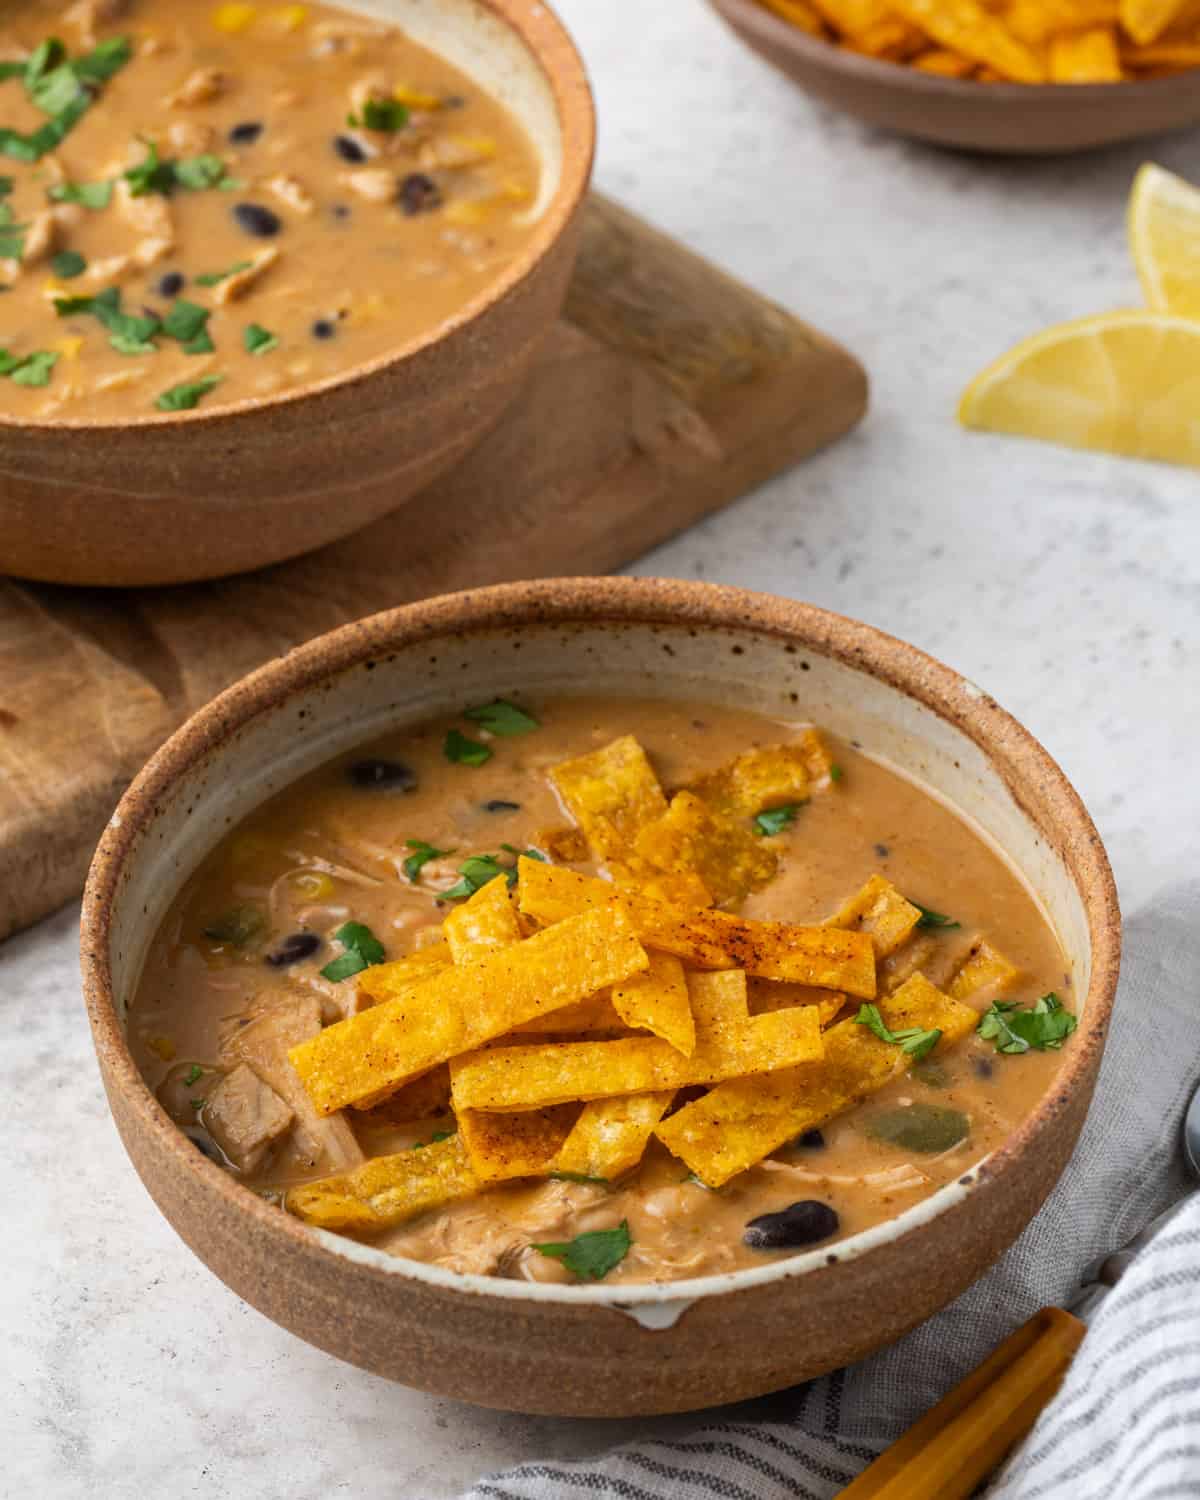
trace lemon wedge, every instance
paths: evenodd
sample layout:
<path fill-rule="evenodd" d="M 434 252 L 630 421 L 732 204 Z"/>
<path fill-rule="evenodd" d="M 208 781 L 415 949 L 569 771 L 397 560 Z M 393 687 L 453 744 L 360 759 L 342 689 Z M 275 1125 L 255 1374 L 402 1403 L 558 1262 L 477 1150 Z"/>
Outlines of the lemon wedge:
<path fill-rule="evenodd" d="M 1130 247 L 1149 307 L 1188 318 L 1200 318 L 1200 189 L 1155 164 L 1145 164 L 1139 169 L 1130 196 L 1128 214 Z"/>
<path fill-rule="evenodd" d="M 1058 325 L 1022 342 L 979 375 L 966 390 L 959 407 L 960 421 L 969 427 L 1024 436 L 1065 445 L 1200 467 L 1200 323 L 1157 311 L 1130 310 L 1098 315 Z"/>

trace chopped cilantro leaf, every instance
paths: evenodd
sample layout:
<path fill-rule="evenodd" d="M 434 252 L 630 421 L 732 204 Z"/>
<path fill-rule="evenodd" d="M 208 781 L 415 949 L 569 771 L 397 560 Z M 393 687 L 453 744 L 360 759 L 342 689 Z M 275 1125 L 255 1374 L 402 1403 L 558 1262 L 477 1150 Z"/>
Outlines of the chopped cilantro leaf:
<path fill-rule="evenodd" d="M 102 41 L 88 54 L 76 60 L 72 65 L 77 75 L 87 81 L 104 82 L 111 78 L 129 62 L 134 54 L 130 38 L 122 36 Z"/>
<path fill-rule="evenodd" d="M 957 929 L 961 927 L 961 923 L 944 914 L 922 906 L 918 903 L 914 903 L 922 914 L 915 925 L 919 928 Z"/>
<path fill-rule="evenodd" d="M 835 763 L 830 766 L 829 776 L 832 782 L 837 783 L 844 779 L 844 771 L 840 764 Z"/>
<path fill-rule="evenodd" d="M 398 101 L 385 99 L 366 99 L 360 116 L 348 115 L 347 120 L 348 125 L 378 131 L 394 132 L 404 128 L 408 122 L 409 114 L 407 107 Z"/>
<path fill-rule="evenodd" d="M 421 871 L 425 864 L 434 859 L 443 857 L 454 852 L 453 850 L 442 850 L 425 841 L 417 839 L 408 839 L 405 846 L 415 852 L 406 857 L 402 866 L 404 873 L 409 880 L 415 883 L 418 879 Z"/>
<path fill-rule="evenodd" d="M 123 174 L 130 187 L 131 196 L 138 197 L 156 193 L 167 197 L 178 188 L 193 191 L 201 191 L 221 186 L 225 179 L 226 169 L 221 157 L 210 154 L 176 160 L 162 159 L 155 143 L 146 140 L 146 154 L 142 161 Z"/>
<path fill-rule="evenodd" d="M 196 1082 L 202 1075 L 203 1071 L 199 1065 L 193 1063 L 185 1076 L 183 1081 L 185 1086 L 190 1086 Z"/>
<path fill-rule="evenodd" d="M 210 310 L 183 299 L 178 299 L 167 313 L 162 323 L 162 330 L 164 334 L 183 343 L 187 343 L 195 338 L 205 330 L 210 314 Z"/>
<path fill-rule="evenodd" d="M 352 921 L 344 923 L 333 935 L 341 943 L 345 951 L 321 969 L 321 976 L 333 982 L 339 982 L 371 966 L 383 962 L 385 955 L 385 948 L 366 925 Z"/>
<path fill-rule="evenodd" d="M 436 1144 L 452 1138 L 455 1133 L 454 1131 L 434 1131 L 428 1141 L 416 1140 L 409 1149 L 414 1150 L 420 1150 L 427 1146 Z"/>
<path fill-rule="evenodd" d="M 6 197 L 12 193 L 14 186 L 14 179 L 10 176 L 0 176 L 0 198 Z"/>
<path fill-rule="evenodd" d="M 551 1179 L 581 1184 L 609 1185 L 609 1179 L 570 1171 L 556 1170 L 547 1173 Z"/>
<path fill-rule="evenodd" d="M 87 312 L 97 318 L 109 332 L 111 346 L 122 354 L 138 354 L 154 352 L 152 339 L 162 326 L 158 318 L 125 314 L 121 309 L 121 293 L 119 288 L 109 287 L 92 297 L 85 296 L 55 299 L 54 305 L 59 316 L 64 317 Z"/>
<path fill-rule="evenodd" d="M 236 274 L 251 267 L 252 261 L 240 261 L 222 271 L 202 274 L 194 278 L 197 285 L 208 287 L 216 286 Z"/>
<path fill-rule="evenodd" d="M 797 802 L 765 810 L 754 816 L 754 827 L 761 836 L 777 836 L 794 823 L 796 816 L 805 803 Z"/>
<path fill-rule="evenodd" d="M 469 739 L 456 729 L 451 729 L 446 735 L 443 747 L 445 758 L 452 763 L 463 764 L 477 767 L 482 765 L 492 757 L 493 752 L 486 744 Z"/>
<path fill-rule="evenodd" d="M 882 1041 L 899 1046 L 902 1052 L 917 1060 L 924 1058 L 935 1048 L 943 1035 L 940 1029 L 924 1030 L 920 1028 L 909 1028 L 895 1033 L 887 1027 L 877 1006 L 870 1004 L 862 1004 L 856 1018 L 857 1024 L 866 1026 Z"/>
<path fill-rule="evenodd" d="M 207 329 L 203 329 L 200 333 L 183 345 L 183 352 L 190 355 L 203 354 L 213 352 L 216 347 Z"/>
<path fill-rule="evenodd" d="M 539 720 L 504 699 L 497 699 L 491 703 L 465 710 L 464 717 L 480 725 L 483 729 L 502 737 L 523 735 L 540 727 Z"/>
<path fill-rule="evenodd" d="M 278 347 L 279 340 L 277 336 L 256 323 L 252 323 L 244 331 L 243 340 L 245 349 L 252 355 L 262 355 Z"/>
<path fill-rule="evenodd" d="M 56 276 L 65 280 L 73 279 L 83 273 L 87 267 L 87 261 L 82 255 L 74 251 L 67 250 L 59 252 L 52 257 L 51 268 Z"/>
<path fill-rule="evenodd" d="M 466 899 L 494 879 L 503 877 L 511 884 L 516 877 L 516 871 L 501 864 L 495 856 L 489 854 L 469 857 L 459 868 L 460 881 L 443 895 L 443 899 L 455 900 Z"/>
<path fill-rule="evenodd" d="M 1032 1050 L 1058 1050 L 1077 1027 L 1077 1017 L 1063 1007 L 1058 995 L 1051 992 L 1041 997 L 1031 1008 L 1022 1008 L 1015 1002 L 995 1002 L 982 1018 L 977 1029 L 982 1039 L 993 1041 L 999 1053 L 1019 1054 Z"/>
<path fill-rule="evenodd" d="M 118 72 L 132 57 L 132 47 L 128 39 L 121 37 L 102 42 L 91 53 L 69 61 L 62 43 L 54 38 L 43 40 L 24 64 L 0 63 L 0 78 L 23 77 L 26 90 L 34 104 L 51 117 L 28 136 L 10 129 L 0 130 L 0 154 L 25 162 L 34 162 L 56 148 L 66 137 L 91 106 L 97 87 Z"/>
<path fill-rule="evenodd" d="M 26 65 L 24 61 L 2 61 L 0 65 L 0 81 L 6 81 L 13 78 L 23 77 Z"/>
<path fill-rule="evenodd" d="M 601 1280 L 624 1259 L 630 1248 L 632 1242 L 627 1219 L 617 1227 L 612 1229 L 585 1232 L 569 1242 L 533 1244 L 533 1248 L 547 1257 L 558 1259 L 579 1279 Z"/>
<path fill-rule="evenodd" d="M 168 389 L 158 397 L 155 404 L 160 411 L 176 411 L 194 408 L 202 398 L 221 382 L 222 376 L 213 375 L 203 377 L 193 382 L 185 382 Z"/>
<path fill-rule="evenodd" d="M 215 188 L 223 179 L 226 171 L 224 163 L 220 157 L 210 154 L 203 154 L 195 157 L 182 159 L 174 163 L 174 175 L 176 184 L 188 190 L 199 191 Z"/>
<path fill-rule="evenodd" d="M 102 210 L 107 208 L 111 200 L 113 185 L 109 180 L 90 183 L 65 183 L 53 185 L 48 189 L 48 194 L 52 201 L 79 204 L 91 210 Z"/>
<path fill-rule="evenodd" d="M 37 351 L 25 356 L 14 355 L 0 348 L 0 377 L 10 378 L 15 384 L 33 387 L 47 386 L 51 373 L 60 356 L 56 353 L 48 351 Z"/>

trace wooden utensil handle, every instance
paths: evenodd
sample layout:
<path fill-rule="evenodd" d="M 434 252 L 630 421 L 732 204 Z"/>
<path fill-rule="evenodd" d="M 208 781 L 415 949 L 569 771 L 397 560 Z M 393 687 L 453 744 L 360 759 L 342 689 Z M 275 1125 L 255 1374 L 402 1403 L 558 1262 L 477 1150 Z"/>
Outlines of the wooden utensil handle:
<path fill-rule="evenodd" d="M 841 1493 L 841 1500 L 965 1500 L 1028 1431 L 1058 1388 L 1086 1330 L 1084 1323 L 1060 1308 L 1047 1308 L 1032 1317 Z"/>

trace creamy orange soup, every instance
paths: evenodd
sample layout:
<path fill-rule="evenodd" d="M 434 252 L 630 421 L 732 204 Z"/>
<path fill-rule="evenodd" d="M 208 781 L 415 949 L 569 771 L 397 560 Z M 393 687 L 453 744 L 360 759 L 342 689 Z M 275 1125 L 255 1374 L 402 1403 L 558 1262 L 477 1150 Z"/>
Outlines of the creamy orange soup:
<path fill-rule="evenodd" d="M 856 1233 L 911 1207 L 997 1147 L 1035 1106 L 1053 1078 L 1074 1027 L 1071 973 L 1050 925 L 1018 873 L 946 803 L 858 747 L 804 726 L 701 704 L 557 699 L 479 706 L 347 754 L 284 791 L 227 837 L 181 890 L 151 947 L 129 1019 L 131 1045 L 150 1086 L 196 1146 L 281 1209 L 408 1257 L 460 1271 L 556 1282 L 664 1280 L 754 1266 Z"/>
<path fill-rule="evenodd" d="M 218 4 L 211 0 L 25 0 L 5 7 L 0 36 L 0 413 L 29 418 L 114 419 L 264 397 L 315 382 L 382 355 L 437 326 L 492 282 L 528 239 L 539 174 L 533 146 L 509 112 L 462 74 L 393 27 L 322 4 Z"/>

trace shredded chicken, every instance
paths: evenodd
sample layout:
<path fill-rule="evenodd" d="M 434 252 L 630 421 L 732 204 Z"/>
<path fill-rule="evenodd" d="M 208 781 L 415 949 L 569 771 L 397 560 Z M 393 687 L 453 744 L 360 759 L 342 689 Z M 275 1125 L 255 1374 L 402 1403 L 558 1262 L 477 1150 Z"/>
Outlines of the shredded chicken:
<path fill-rule="evenodd" d="M 215 140 L 214 128 L 194 119 L 174 120 L 167 128 L 167 140 L 171 148 L 177 153 L 183 155 L 198 155 L 209 151 Z"/>
<path fill-rule="evenodd" d="M 266 186 L 279 200 L 302 215 L 309 216 L 315 211 L 315 200 L 306 187 L 293 175 L 282 173 L 268 180 Z"/>
<path fill-rule="evenodd" d="M 215 288 L 214 297 L 219 304 L 226 305 L 239 299 L 280 259 L 281 251 L 273 245 L 256 253 L 245 268 L 228 277 Z"/>
<path fill-rule="evenodd" d="M 343 174 L 342 181 L 361 197 L 373 202 L 386 202 L 396 194 L 396 179 L 393 171 L 380 167 L 369 167 Z"/>
<path fill-rule="evenodd" d="M 22 261 L 23 267 L 28 268 L 48 258 L 57 248 L 59 241 L 59 225 L 53 210 L 42 210 L 31 217 L 25 234 Z"/>
<path fill-rule="evenodd" d="M 228 1159 L 242 1172 L 251 1173 L 261 1167 L 275 1143 L 291 1129 L 296 1116 L 288 1104 L 245 1063 L 240 1063 L 218 1083 L 206 1100 L 201 1122 Z"/>
<path fill-rule="evenodd" d="M 171 251 L 175 244 L 175 233 L 170 207 L 166 198 L 158 194 L 151 194 L 135 197 L 127 180 L 118 180 L 113 194 L 118 213 L 138 234 L 139 242 L 130 254 L 138 266 L 145 268 L 155 263 Z"/>
<path fill-rule="evenodd" d="M 83 43 L 90 48 L 96 46 L 98 29 L 104 24 L 118 19 L 128 11 L 130 0 L 79 0 L 63 16 L 63 21 L 78 28 Z"/>
<path fill-rule="evenodd" d="M 230 80 L 228 75 L 218 68 L 209 67 L 195 70 L 188 77 L 164 102 L 170 108 L 194 107 L 211 102 L 227 92 Z"/>
<path fill-rule="evenodd" d="M 63 203 L 55 206 L 49 211 L 59 229 L 66 230 L 77 227 L 84 220 L 85 212 L 80 205 L 73 203 Z"/>

